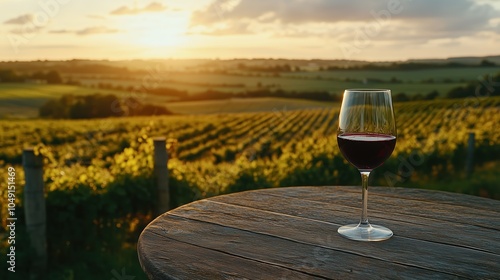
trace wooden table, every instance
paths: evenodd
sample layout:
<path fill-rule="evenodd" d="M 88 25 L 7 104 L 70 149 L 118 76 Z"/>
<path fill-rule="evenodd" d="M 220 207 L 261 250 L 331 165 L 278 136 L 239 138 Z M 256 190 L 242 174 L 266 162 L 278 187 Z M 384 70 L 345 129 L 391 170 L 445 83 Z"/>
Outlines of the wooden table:
<path fill-rule="evenodd" d="M 370 187 L 369 192 L 369 215 L 371 222 L 389 227 L 395 234 L 390 240 L 379 242 L 358 242 L 343 238 L 337 232 L 338 226 L 359 221 L 361 193 L 360 187 L 291 187 L 244 192 L 210 198 L 192 203 L 163 214 L 148 225 L 139 238 L 138 253 L 142 267 L 150 279 L 463 279 L 500 279 L 500 201 L 465 195 L 425 190 L 379 187 Z"/>

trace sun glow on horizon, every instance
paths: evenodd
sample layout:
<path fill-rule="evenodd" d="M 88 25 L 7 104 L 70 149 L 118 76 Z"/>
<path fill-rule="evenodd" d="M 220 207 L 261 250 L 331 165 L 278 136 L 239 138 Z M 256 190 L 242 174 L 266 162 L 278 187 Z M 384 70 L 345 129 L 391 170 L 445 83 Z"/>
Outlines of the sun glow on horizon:
<path fill-rule="evenodd" d="M 186 34 L 189 24 L 189 13 L 174 12 L 167 15 L 156 15 L 145 17 L 128 17 L 117 23 L 117 27 L 122 31 L 119 37 L 120 44 L 134 48 L 142 49 L 146 52 L 160 52 L 164 54 L 173 53 L 184 46 L 188 41 Z"/>
<path fill-rule="evenodd" d="M 226 59 L 259 57 L 301 59 L 329 59 L 380 60 L 393 61 L 417 58 L 498 55 L 500 40 L 500 0 L 446 0 L 433 2 L 427 6 L 415 1 L 406 1 L 402 10 L 392 15 L 386 20 L 382 17 L 375 17 L 372 12 L 387 11 L 387 1 L 371 1 L 371 5 L 360 7 L 342 0 L 294 1 L 282 6 L 279 1 L 255 0 L 186 0 L 179 2 L 146 0 L 115 3 L 111 1 L 72 1 L 66 5 L 61 4 L 56 12 L 46 15 L 47 21 L 41 22 L 41 15 L 48 13 L 42 4 L 33 6 L 27 0 L 1 1 L 0 7 L 10 12 L 0 15 L 0 33 L 5 37 L 0 42 L 0 60 L 68 59 L 76 58 L 95 59 L 214 58 Z M 446 8 L 452 1 L 456 7 L 451 10 Z"/>

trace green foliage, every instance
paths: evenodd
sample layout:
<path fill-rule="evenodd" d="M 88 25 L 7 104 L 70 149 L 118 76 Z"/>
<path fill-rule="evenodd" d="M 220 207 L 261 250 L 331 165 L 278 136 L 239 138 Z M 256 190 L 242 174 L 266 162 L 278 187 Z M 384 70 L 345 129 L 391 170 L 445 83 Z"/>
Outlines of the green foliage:
<path fill-rule="evenodd" d="M 36 79 L 45 80 L 47 84 L 61 84 L 63 81 L 61 76 L 58 71 L 52 70 L 51 71 L 45 72 L 35 72 L 31 77 L 31 78 Z"/>
<path fill-rule="evenodd" d="M 48 71 L 46 72 L 38 71 L 32 74 L 19 74 L 12 70 L 8 69 L 6 70 L 0 70 L 0 82 L 7 83 L 14 83 L 23 82 L 27 80 L 39 80 L 43 81 L 48 84 L 61 84 L 63 81 L 59 72 L 54 70 Z"/>
<path fill-rule="evenodd" d="M 153 217 L 156 199 L 153 172 L 153 136 L 165 136 L 171 138 L 167 146 L 170 158 L 168 164 L 172 204 L 176 207 L 192 201 L 216 195 L 259 188 L 305 185 L 343 185 L 360 184 L 359 172 L 347 163 L 339 152 L 336 142 L 338 107 L 327 110 L 305 110 L 217 115 L 120 118 L 79 121 L 46 120 L 24 121 L 0 121 L 0 129 L 4 132 L 0 149 L 0 162 L 15 165 L 20 187 L 24 179 L 19 157 L 24 144 L 37 145 L 37 149 L 45 158 L 44 176 L 47 202 L 47 224 L 51 274 L 52 279 L 81 279 L 83 275 L 106 279 L 111 279 L 110 269 L 136 262 L 136 258 L 120 259 L 124 251 L 128 252 L 143 228 Z M 499 122 L 500 97 L 486 97 L 469 100 L 442 100 L 396 103 L 395 111 L 398 124 L 398 139 L 396 149 L 390 159 L 374 173 L 372 184 L 404 186 L 428 186 L 498 198 L 498 175 L 485 168 L 493 161 L 497 161 L 500 153 L 500 132 L 496 127 Z M 446 184 L 464 169 L 468 134 L 471 130 L 476 133 L 475 163 L 482 176 L 466 178 L 460 183 Z M 29 263 L 29 251 L 20 254 L 20 263 Z M 0 182 L 0 195 L 4 196 L 5 182 Z M 21 200 L 18 204 L 21 216 L 23 204 Z M 4 171 L 2 167 L 0 177 L 5 177 Z"/>
<path fill-rule="evenodd" d="M 3 69 L 1 70 L 0 71 L 0 81 L 4 83 L 11 82 L 23 82 L 24 78 L 23 77 L 16 74 L 13 70 L 7 69 Z"/>
<path fill-rule="evenodd" d="M 51 254 L 51 261 L 55 263 L 71 263 L 77 261 L 82 261 L 82 255 L 74 254 L 75 251 L 83 253 L 100 251 L 104 254 L 117 254 L 125 242 L 136 240 L 140 231 L 144 226 L 144 219 L 150 217 L 155 205 L 153 182 L 151 176 L 133 176 L 127 174 L 116 177 L 114 181 L 103 187 L 96 190 L 83 182 L 77 183 L 70 188 L 53 190 L 47 194 L 46 205 L 48 218 L 47 231 L 49 238 L 49 250 Z"/>
<path fill-rule="evenodd" d="M 480 66 L 483 67 L 493 67 L 497 66 L 496 63 L 490 61 L 486 59 L 484 59 L 480 62 Z"/>
<path fill-rule="evenodd" d="M 477 97 L 496 96 L 500 96 L 500 74 L 495 75 L 497 76 L 487 75 L 479 80 L 479 81 L 474 83 L 470 83 L 464 87 L 460 87 L 454 88 L 449 91 L 447 95 L 448 98 L 458 98 Z"/>
<path fill-rule="evenodd" d="M 165 107 L 148 104 L 143 104 L 134 98 L 127 98 L 123 100 L 112 94 L 102 95 L 98 93 L 93 95 L 82 96 L 64 95 L 58 100 L 48 100 L 39 110 L 40 117 L 49 118 L 83 119 L 115 117 L 122 116 L 138 116 L 161 115 L 166 115 L 171 114 Z"/>

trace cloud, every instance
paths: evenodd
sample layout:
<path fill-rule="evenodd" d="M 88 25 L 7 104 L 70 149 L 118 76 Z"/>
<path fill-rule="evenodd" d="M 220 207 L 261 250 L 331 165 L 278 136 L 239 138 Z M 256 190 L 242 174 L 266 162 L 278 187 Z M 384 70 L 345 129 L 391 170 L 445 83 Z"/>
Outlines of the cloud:
<path fill-rule="evenodd" d="M 42 28 L 43 27 L 31 26 L 25 26 L 22 28 L 17 28 L 10 30 L 10 33 L 23 36 L 28 36 L 33 34 L 34 33 L 38 33 Z"/>
<path fill-rule="evenodd" d="M 151 2 L 150 4 L 142 8 L 136 8 L 138 7 L 131 8 L 127 6 L 122 6 L 110 12 L 110 14 L 115 15 L 133 15 L 141 13 L 155 12 L 159 12 L 163 11 L 167 9 L 167 7 L 160 3 L 156 2 Z"/>
<path fill-rule="evenodd" d="M 247 22 L 242 21 L 234 24 L 227 25 L 225 26 L 197 31 L 190 32 L 187 34 L 192 34 L 207 35 L 215 36 L 236 35 L 240 35 L 251 34 L 255 33 L 251 30 L 249 22 Z"/>
<path fill-rule="evenodd" d="M 49 33 L 56 34 L 62 34 L 73 33 L 73 31 L 62 29 L 58 30 L 50 30 Z"/>
<path fill-rule="evenodd" d="M 165 6 L 162 4 L 157 2 L 153 2 L 149 4 L 149 5 L 142 9 L 143 12 L 158 12 L 166 10 L 166 6 Z"/>
<path fill-rule="evenodd" d="M 100 26 L 96 27 L 90 27 L 75 31 L 75 34 L 80 35 L 84 35 L 101 34 L 105 34 L 116 33 L 120 31 L 117 29 L 111 29 L 106 27 Z"/>
<path fill-rule="evenodd" d="M 243 18 L 254 19 L 268 13 L 272 12 L 277 20 L 286 23 L 321 22 L 366 21 L 372 18 L 371 12 L 377 12 L 389 9 L 388 3 L 396 2 L 394 10 L 401 10 L 392 16 L 400 18 L 418 18 L 422 19 L 431 18 L 459 18 L 465 14 L 485 21 L 493 14 L 494 8 L 488 4 L 478 4 L 469 0 L 443 0 L 439 1 L 427 0 L 414 1 L 410 0 L 398 0 L 394 1 L 380 0 L 369 1 L 361 0 L 346 1 L 342 0 L 277 0 L 273 1 L 263 0 L 216 0 L 204 10 L 196 11 L 193 15 L 193 22 L 201 24 L 209 24 L 217 21 Z M 213 13 L 221 15 L 214 17 Z"/>
<path fill-rule="evenodd" d="M 126 6 L 123 6 L 116 9 L 109 13 L 111 14 L 114 15 L 122 15 L 131 14 L 135 14 L 137 13 L 135 9 L 131 9 Z"/>
<path fill-rule="evenodd" d="M 258 23 L 269 23 L 269 28 L 294 28 L 312 23 L 330 24 L 332 26 L 337 25 L 354 24 L 376 22 L 388 17 L 391 25 L 398 25 L 399 29 L 426 36 L 441 37 L 439 36 L 457 37 L 487 30 L 495 32 L 490 23 L 500 17 L 500 12 L 489 4 L 483 4 L 469 0 L 421 0 L 417 1 L 407 0 L 397 0 L 393 1 L 381 0 L 366 1 L 362 0 L 307 0 L 216 0 L 203 9 L 193 12 L 190 23 L 191 27 L 201 26 L 210 27 L 222 23 L 235 24 L 242 20 L 252 20 Z M 287 34 L 287 30 L 280 30 L 281 35 Z M 294 30 L 293 34 L 303 33 Z M 394 2 L 396 6 L 387 6 Z"/>
<path fill-rule="evenodd" d="M 110 34 L 119 32 L 121 31 L 117 29 L 113 29 L 102 26 L 95 26 L 93 27 L 89 27 L 78 30 L 70 30 L 64 29 L 52 30 L 48 31 L 48 33 L 55 34 L 74 34 L 82 36 L 86 35 L 101 34 Z"/>
<path fill-rule="evenodd" d="M 106 18 L 105 16 L 97 15 L 87 15 L 88 18 L 97 19 L 106 19 Z"/>
<path fill-rule="evenodd" d="M 21 25 L 32 22 L 34 18 L 33 14 L 24 14 L 17 17 L 13 18 L 12 18 L 4 22 L 4 24 L 14 24 Z"/>

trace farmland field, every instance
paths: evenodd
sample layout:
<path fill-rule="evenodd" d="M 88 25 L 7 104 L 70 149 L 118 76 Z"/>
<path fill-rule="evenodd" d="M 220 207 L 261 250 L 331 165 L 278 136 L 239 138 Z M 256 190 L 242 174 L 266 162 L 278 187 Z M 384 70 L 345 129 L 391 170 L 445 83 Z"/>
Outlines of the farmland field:
<path fill-rule="evenodd" d="M 73 275 L 82 275 L 94 279 L 110 279 L 108 267 L 126 267 L 139 279 L 144 279 L 135 251 L 138 234 L 154 216 L 156 193 L 153 171 L 154 137 L 166 137 L 169 156 L 168 167 L 172 207 L 212 196 L 252 189 L 304 185 L 360 185 L 359 172 L 342 157 L 337 146 L 336 131 L 340 103 L 276 97 L 242 98 L 235 96 L 226 99 L 172 102 L 175 97 L 160 94 L 144 93 L 136 95 L 126 87 L 144 87 L 144 80 L 136 75 L 72 74 L 72 78 L 81 82 L 83 86 L 12 83 L 0 83 L 0 177 L 6 178 L 7 166 L 15 167 L 18 190 L 17 211 L 22 214 L 24 177 L 22 154 L 24 148 L 31 147 L 44 158 L 43 180 L 46 194 L 48 249 L 50 256 L 52 279 L 73 279 Z M 393 71 L 338 70 L 334 71 L 298 71 L 276 75 L 266 74 L 169 73 L 154 80 L 157 87 L 165 87 L 188 91 L 191 95 L 208 90 L 217 90 L 236 93 L 259 89 L 302 91 L 324 90 L 339 95 L 348 87 L 388 87 L 396 94 L 402 92 L 412 96 L 437 90 L 441 96 L 433 100 L 395 102 L 398 137 L 395 151 L 385 164 L 373 172 L 370 184 L 392 187 L 428 188 L 500 199 L 499 179 L 500 157 L 500 97 L 485 95 L 453 99 L 442 98 L 452 88 L 481 80 L 476 75 L 491 74 L 499 69 L 476 67 L 456 70 Z M 165 106 L 176 115 L 74 120 L 41 119 L 37 117 L 39 105 L 67 94 L 85 95 L 97 93 L 112 93 L 119 98 L 136 97 L 142 102 Z M 473 169 L 469 175 L 465 170 L 470 132 L 475 134 Z M 0 234 L 5 234 L 6 210 L 3 206 L 0 211 L 2 219 Z M 0 181 L 0 196 L 6 196 L 6 180 Z M 20 250 L 20 259 L 27 263 L 27 250 Z M 6 262 L 2 251 L 0 261 Z M 23 239 L 21 227 L 19 239 Z"/>
<path fill-rule="evenodd" d="M 22 83 L 0 83 L 0 118 L 4 117 L 17 118 L 32 118 L 38 116 L 38 108 L 44 104 L 48 99 L 56 99 L 66 94 L 79 95 L 87 95 L 104 91 L 77 86 L 65 85 L 28 84 Z M 124 94 L 123 92 L 112 90 L 106 90 L 106 93 Z"/>
<path fill-rule="evenodd" d="M 423 82 L 422 77 L 428 77 L 423 80 L 433 79 L 433 74 L 441 73 L 438 77 L 446 75 L 446 71 L 441 69 L 427 74 L 423 71 L 417 72 L 418 74 L 403 72 L 404 74 L 395 71 L 385 74 L 378 71 L 345 71 L 323 72 L 302 72 L 279 74 L 283 76 L 275 76 L 271 74 L 261 75 L 244 75 L 201 73 L 171 73 L 167 72 L 158 74 L 158 86 L 172 88 L 194 94 L 209 89 L 225 92 L 243 92 L 247 90 L 254 90 L 265 87 L 292 91 L 324 91 L 336 93 L 342 92 L 346 88 L 372 87 L 385 88 L 391 88 L 395 93 L 404 92 L 411 95 L 420 93 L 425 94 L 434 90 L 444 94 L 452 88 L 465 84 L 465 80 L 454 79 L 444 82 L 440 79 L 436 79 L 434 83 Z M 83 86 L 96 86 L 100 83 L 105 83 L 117 86 L 140 86 L 142 81 L 140 76 L 136 79 L 132 78 L 126 81 L 114 79 L 97 79 L 79 78 Z M 392 77 L 404 81 L 400 83 L 389 82 Z M 358 81 L 347 81 L 348 77 L 358 77 Z M 456 77 L 469 77 L 463 71 Z M 381 81 L 369 81 L 369 79 L 381 79 Z M 491 73 L 484 69 L 482 73 Z"/>
<path fill-rule="evenodd" d="M 171 111 L 176 114 L 204 114 L 223 113 L 256 112 L 282 110 L 289 110 L 319 108 L 326 108 L 331 106 L 331 103 L 319 102 L 304 100 L 273 98 L 263 98 L 241 99 L 236 98 L 221 100 L 211 100 L 184 102 L 169 102 L 172 98 L 165 96 L 150 94 L 140 94 L 139 96 L 143 102 L 157 104 L 163 104 Z M 38 108 L 48 100 L 60 98 L 63 94 L 86 95 L 97 93 L 110 93 L 121 97 L 136 96 L 133 92 L 111 90 L 95 89 L 76 86 L 56 85 L 3 84 L 0 84 L 0 118 L 34 118 L 38 117 Z"/>
<path fill-rule="evenodd" d="M 305 92 L 322 91 L 339 96 L 345 88 L 390 88 L 394 94 L 403 93 L 410 97 L 418 94 L 423 95 L 436 91 L 442 99 L 451 89 L 473 82 L 478 83 L 483 75 L 493 74 L 499 71 L 499 67 L 470 67 L 466 68 L 446 68 L 398 71 L 392 70 L 345 70 L 323 71 L 301 71 L 275 74 L 269 73 L 210 73 L 161 71 L 150 74 L 137 75 L 87 74 L 62 74 L 66 79 L 80 83 L 80 86 L 72 85 L 57 85 L 18 83 L 0 83 L 0 118 L 37 118 L 39 107 L 50 99 L 56 99 L 64 95 L 87 95 L 96 93 L 113 94 L 120 98 L 131 97 L 139 98 L 141 102 L 164 106 L 175 113 L 188 114 L 193 113 L 200 114 L 204 113 L 262 111 L 285 107 L 294 108 L 321 108 L 329 105 L 307 101 L 301 106 L 297 100 L 261 103 L 257 100 L 249 101 L 248 107 L 242 101 L 230 100 L 204 103 L 198 102 L 192 104 L 175 102 L 179 97 L 162 94 L 150 94 L 141 91 L 146 87 L 166 88 L 183 91 L 192 96 L 210 90 L 236 94 L 264 89 L 272 91 L 281 90 L 292 92 Z M 228 107 L 223 104 L 237 105 Z"/>
<path fill-rule="evenodd" d="M 294 166 L 306 173 L 318 168 L 324 176 L 296 178 L 297 183 L 319 184 L 338 183 L 342 184 L 355 182 L 358 176 L 350 177 L 354 172 L 339 154 L 335 139 L 335 131 L 339 104 L 331 104 L 318 109 L 316 103 L 309 109 L 301 102 L 297 107 L 283 110 L 279 107 L 269 108 L 270 112 L 233 114 L 227 113 L 200 116 L 192 115 L 159 117 L 125 118 L 75 121 L 39 120 L 0 121 L 0 127 L 3 132 L 0 150 L 0 160 L 5 164 L 20 164 L 22 148 L 43 144 L 51 160 L 49 173 L 65 170 L 65 179 L 76 178 L 91 164 L 102 174 L 118 173 L 123 168 L 126 173 L 128 166 L 136 171 L 145 172 L 150 169 L 150 154 L 144 153 L 139 146 L 150 152 L 151 137 L 162 136 L 176 140 L 171 149 L 172 166 L 178 168 L 174 173 L 181 171 L 183 180 L 190 178 L 189 188 L 205 192 L 208 185 L 221 191 L 231 186 L 241 174 L 228 172 L 216 173 L 228 169 L 245 159 L 252 159 L 240 168 L 260 167 L 254 171 L 265 175 L 266 185 L 273 186 L 287 185 Z M 465 147 L 469 132 L 476 132 L 476 165 L 498 160 L 500 133 L 495 127 L 499 123 L 500 97 L 490 97 L 473 100 L 448 100 L 411 102 L 396 104 L 396 112 L 398 127 L 398 140 L 394 156 L 386 164 L 387 170 L 397 173 L 398 155 L 408 155 L 415 150 L 429 157 L 427 162 L 419 165 L 414 175 L 404 179 L 413 180 L 434 180 L 463 169 Z M 319 157 L 329 161 L 312 168 Z M 209 174 L 215 176 L 209 185 L 203 183 Z M 197 105 L 203 107 L 218 108 L 212 104 L 205 102 Z M 280 171 L 280 166 L 287 161 L 290 167 Z M 261 99 L 257 104 L 270 103 L 268 99 Z M 341 170 L 351 170 L 344 174 L 335 170 L 341 166 Z M 239 100 L 235 101 L 226 107 L 236 107 Z M 226 176 L 226 180 L 214 180 L 218 176 Z M 49 184 L 49 188 L 59 188 L 54 185 L 57 180 Z M 117 158 L 124 160 L 123 164 L 116 164 Z M 380 183 L 387 185 L 380 177 Z M 242 102 L 243 106 L 248 106 L 247 102 Z M 187 166 L 182 162 L 191 162 Z M 349 178 L 346 182 L 341 178 Z"/>
<path fill-rule="evenodd" d="M 255 112 L 280 112 L 293 110 L 308 109 L 319 109 L 323 108 L 327 109 L 333 107 L 333 103 L 312 101 L 295 99 L 273 98 L 230 98 L 232 99 L 218 100 L 197 101 L 181 102 L 175 102 L 168 104 L 168 109 L 175 113 L 182 114 L 209 114 L 232 113 Z"/>
<path fill-rule="evenodd" d="M 24 173 L 21 165 L 23 148 L 33 146 L 45 158 L 43 175 L 46 195 L 48 250 L 52 264 L 51 277 L 55 279 L 71 279 L 71 275 L 85 275 L 94 279 L 109 279 L 109 267 L 126 267 L 129 274 L 141 279 L 146 279 L 138 264 L 135 249 L 139 233 L 153 218 L 156 195 L 153 171 L 153 137 L 162 136 L 167 138 L 169 180 L 173 207 L 206 197 L 251 189 L 303 185 L 356 185 L 360 183 L 358 171 L 347 163 L 340 154 L 335 137 L 339 103 L 317 109 L 275 110 L 268 112 L 231 113 L 81 120 L 0 120 L 0 177 L 6 178 L 7 166 L 15 167 L 18 186 L 24 186 Z M 398 139 L 395 152 L 385 164 L 373 172 L 371 184 L 395 187 L 429 188 L 500 199 L 498 170 L 500 150 L 500 132 L 497 128 L 500 118 L 500 97 L 487 97 L 478 99 L 421 101 L 396 104 L 396 115 L 398 126 Z M 476 134 L 474 163 L 476 170 L 469 176 L 464 172 L 467 143 L 470 131 Z M 23 212 L 23 187 L 18 188 L 17 212 Z M 19 259 L 26 263 L 27 250 L 20 246 Z M 0 196 L 5 197 L 7 187 L 5 179 L 0 184 Z M 6 208 L 2 207 L 0 214 L 5 229 Z M 209 101 L 199 104 L 200 108 L 215 108 Z M 19 227 L 18 240 L 26 240 L 23 229 Z M 245 110 L 233 103 L 227 107 Z M 6 262 L 5 254 L 1 254 L 0 261 Z M 26 274 L 20 273 L 20 279 L 26 279 Z"/>
<path fill-rule="evenodd" d="M 447 81 L 454 82 L 473 81 L 484 75 L 490 74 L 494 74 L 500 71 L 500 67 L 476 67 L 472 68 L 443 68 L 414 70 L 404 70 L 406 71 L 397 70 L 340 70 L 316 72 L 306 72 L 297 74 L 293 73 L 288 74 L 288 73 L 283 76 L 300 76 L 313 78 L 319 76 L 325 78 L 350 79 L 354 77 L 361 79 L 372 79 L 389 80 L 394 77 L 405 82 L 410 82 L 417 83 L 423 81 L 427 81 L 431 79 L 437 82 L 443 82 Z"/>

